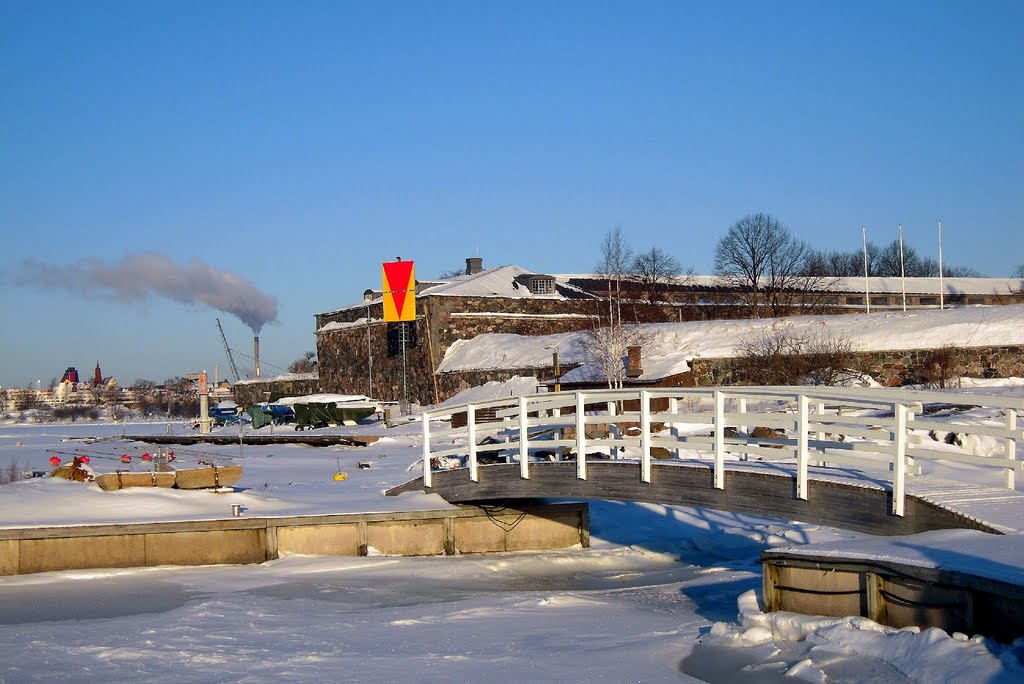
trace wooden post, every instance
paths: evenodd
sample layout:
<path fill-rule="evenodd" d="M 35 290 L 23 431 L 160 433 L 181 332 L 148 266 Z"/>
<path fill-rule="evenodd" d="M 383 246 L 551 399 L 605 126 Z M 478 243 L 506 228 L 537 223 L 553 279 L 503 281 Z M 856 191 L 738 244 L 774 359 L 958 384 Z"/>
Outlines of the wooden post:
<path fill-rule="evenodd" d="M 737 399 L 738 405 L 738 413 L 745 415 L 747 410 L 747 400 L 744 396 Z M 747 434 L 748 425 L 740 425 L 738 428 L 739 432 Z M 742 457 L 743 460 L 749 460 L 749 454 L 744 450 Z"/>
<path fill-rule="evenodd" d="M 868 618 L 881 625 L 886 625 L 888 621 L 886 604 L 883 592 L 885 587 L 885 583 L 883 578 L 875 573 L 869 572 L 865 572 L 866 596 Z"/>
<path fill-rule="evenodd" d="M 427 334 L 428 350 L 433 391 L 435 404 L 440 404 L 440 399 L 438 390 L 434 350 L 432 343 L 431 327 L 430 323 L 428 299 L 424 299 L 423 306 L 424 322 Z"/>
<path fill-rule="evenodd" d="M 769 561 L 763 564 L 762 584 L 763 612 L 767 613 L 779 611 L 783 609 L 780 592 L 778 589 L 779 582 L 778 573 L 778 566 L 774 563 Z"/>
<path fill-rule="evenodd" d="M 519 407 L 519 447 L 520 469 L 521 478 L 525 479 L 529 479 L 529 461 L 528 428 L 527 396 L 520 396 L 518 401 Z"/>
<path fill-rule="evenodd" d="M 422 449 L 423 471 L 423 479 L 424 485 L 427 489 L 432 486 L 432 477 L 430 439 L 429 414 L 425 412 L 421 415 L 423 440 Z"/>
<path fill-rule="evenodd" d="M 815 406 L 815 411 L 816 419 L 819 425 L 819 429 L 816 433 L 816 440 L 821 443 L 825 438 L 825 433 L 820 428 L 821 424 L 821 420 L 825 413 L 825 403 L 822 401 L 818 401 Z M 825 451 L 823 447 L 820 447 L 821 457 L 818 463 L 820 467 L 825 467 L 827 464 L 825 458 Z"/>
<path fill-rule="evenodd" d="M 895 432 L 895 448 L 893 474 L 893 497 L 892 512 L 898 516 L 904 516 L 905 506 L 906 448 L 907 442 L 906 426 L 907 422 L 907 407 L 901 403 L 896 403 L 895 408 L 895 417 L 896 421 Z"/>
<path fill-rule="evenodd" d="M 1006 458 L 1009 466 L 1006 471 L 1005 482 L 1006 487 L 1013 490 L 1015 486 L 1016 448 L 1016 441 L 1014 437 L 1010 437 L 1006 439 Z M 1006 409 L 1006 426 L 1008 431 L 1016 431 L 1017 427 L 1017 412 L 1013 409 Z"/>
<path fill-rule="evenodd" d="M 798 398 L 798 408 L 799 412 L 798 421 L 797 452 L 797 498 L 804 500 L 808 500 L 808 472 L 809 410 L 809 398 L 801 393 Z"/>
<path fill-rule="evenodd" d="M 670 433 L 674 440 L 675 444 L 673 451 L 675 460 L 681 459 L 681 455 L 679 423 L 678 423 L 673 419 L 670 428 Z M 669 411 L 674 417 L 678 415 L 678 398 L 673 396 L 669 400 Z"/>
<path fill-rule="evenodd" d="M 443 546 L 445 555 L 455 555 L 456 551 L 454 529 L 455 525 L 454 516 L 449 515 L 444 517 L 442 521 L 443 535 Z"/>
<path fill-rule="evenodd" d="M 650 407 L 650 394 L 648 390 L 640 390 L 640 404 L 641 414 L 640 418 L 641 440 L 641 481 L 651 483 L 651 430 Z"/>
<path fill-rule="evenodd" d="M 614 438 L 617 442 L 621 436 L 618 426 L 612 422 L 608 423 L 609 438 Z M 606 410 L 609 417 L 613 417 L 617 414 L 616 409 L 616 404 L 613 400 L 606 402 Z M 610 448 L 610 459 L 619 459 L 619 447 L 617 444 L 613 444 Z"/>
<path fill-rule="evenodd" d="M 725 489 L 724 455 L 725 453 L 724 436 L 724 393 L 720 390 L 714 390 L 714 401 L 715 405 L 714 412 L 714 488 L 719 489 Z"/>
<path fill-rule="evenodd" d="M 585 422 L 585 396 L 581 391 L 575 394 L 576 402 L 576 443 L 577 465 L 577 478 L 581 480 L 586 480 L 586 455 L 585 451 L 586 447 Z"/>
<path fill-rule="evenodd" d="M 475 404 L 467 404 L 467 423 L 469 472 L 470 472 L 470 481 L 479 482 L 477 455 L 475 409 Z"/>

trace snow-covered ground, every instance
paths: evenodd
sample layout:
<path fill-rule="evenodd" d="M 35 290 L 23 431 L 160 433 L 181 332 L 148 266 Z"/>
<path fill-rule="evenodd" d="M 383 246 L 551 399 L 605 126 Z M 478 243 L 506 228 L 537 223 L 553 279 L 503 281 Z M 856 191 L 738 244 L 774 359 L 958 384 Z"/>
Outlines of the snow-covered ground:
<path fill-rule="evenodd" d="M 719 682 L 856 682 L 1024 682 L 1024 642 L 1005 646 L 976 635 L 948 635 L 940 630 L 890 629 L 861 618 L 816 618 L 758 611 L 759 553 L 769 546 L 866 540 L 857 533 L 747 515 L 649 504 L 591 502 L 591 549 L 422 558 L 290 556 L 261 565 L 70 571 L 0 578 L 0 638 L 6 647 L 0 681 L 454 681 L 689 681 L 691 676 Z M 170 447 L 182 466 L 201 460 L 242 463 L 245 473 L 233 494 L 143 488 L 103 493 L 94 485 L 31 477 L 0 487 L 0 527 L 221 518 L 238 502 L 249 516 L 440 508 L 449 506 L 435 495 L 382 496 L 381 491 L 417 475 L 420 441 L 417 424 L 387 429 L 378 424 L 330 430 L 383 436 L 367 448 L 284 446 Z M 165 423 L 117 424 L 0 425 L 0 469 L 49 471 L 51 455 L 88 454 L 96 471 L 114 470 L 126 453 L 137 470 L 153 445 L 121 439 L 87 442 L 80 438 L 167 433 Z M 488 398 L 488 390 L 476 388 L 473 400 Z M 370 469 L 357 469 L 355 461 L 371 461 Z M 349 475 L 343 482 L 332 479 L 339 470 Z M 192 432 L 172 423 L 174 432 Z"/>

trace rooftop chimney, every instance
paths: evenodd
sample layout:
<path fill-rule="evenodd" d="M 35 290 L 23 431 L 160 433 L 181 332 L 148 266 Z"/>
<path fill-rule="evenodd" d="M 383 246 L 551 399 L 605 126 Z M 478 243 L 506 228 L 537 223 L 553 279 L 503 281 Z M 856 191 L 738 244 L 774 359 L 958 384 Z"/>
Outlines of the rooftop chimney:
<path fill-rule="evenodd" d="M 627 349 L 627 361 L 626 376 L 629 378 L 637 378 L 644 374 L 641 363 L 641 346 L 629 346 Z"/>
<path fill-rule="evenodd" d="M 466 275 L 473 275 L 482 271 L 483 269 L 481 257 L 472 257 L 470 258 L 466 258 Z"/>

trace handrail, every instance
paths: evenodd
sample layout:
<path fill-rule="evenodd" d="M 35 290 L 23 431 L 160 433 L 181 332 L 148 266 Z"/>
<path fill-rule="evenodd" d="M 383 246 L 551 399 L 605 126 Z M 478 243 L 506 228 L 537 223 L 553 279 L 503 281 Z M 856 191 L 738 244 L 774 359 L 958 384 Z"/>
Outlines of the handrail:
<path fill-rule="evenodd" d="M 874 463 L 891 474 L 893 515 L 904 516 L 906 478 L 913 475 L 914 458 L 943 459 L 943 452 L 926 448 L 914 430 L 948 428 L 955 432 L 996 438 L 1004 443 L 1004 458 L 949 453 L 947 461 L 1002 468 L 1005 487 L 1013 489 L 1015 473 L 1024 463 L 1016 459 L 1016 444 L 1024 438 L 1016 418 L 1024 409 L 1024 398 L 960 392 L 916 391 L 881 388 L 840 388 L 825 386 L 764 387 L 734 386 L 711 388 L 652 388 L 544 393 L 443 407 L 421 412 L 424 487 L 432 487 L 433 456 L 457 455 L 463 458 L 471 481 L 479 482 L 479 453 L 500 454 L 507 460 L 520 462 L 520 477 L 529 480 L 531 457 L 544 450 L 561 460 L 569 456 L 567 445 L 573 446 L 577 479 L 587 479 L 587 443 L 609 447 L 613 456 L 628 448 L 639 452 L 640 480 L 651 482 L 652 449 L 669 449 L 678 460 L 686 450 L 712 454 L 714 488 L 725 489 L 725 462 L 727 453 L 745 459 L 754 454 L 796 460 L 796 497 L 807 500 L 809 462 L 857 465 Z M 945 424 L 916 418 L 928 403 L 1000 409 L 1005 417 L 1002 427 L 964 417 L 962 422 Z M 431 445 L 431 422 L 465 412 L 465 428 L 443 428 L 444 444 Z M 787 436 L 754 437 L 750 425 L 785 427 Z M 710 435 L 682 434 L 685 425 L 711 426 Z M 485 432 L 503 436 L 504 442 L 479 444 Z M 493 410 L 494 419 L 479 417 L 480 410 Z M 849 411 L 876 412 L 858 416 L 850 415 Z M 845 442 L 847 436 L 865 441 Z M 694 410 L 706 402 L 707 411 Z M 588 437 L 588 426 L 597 433 Z"/>

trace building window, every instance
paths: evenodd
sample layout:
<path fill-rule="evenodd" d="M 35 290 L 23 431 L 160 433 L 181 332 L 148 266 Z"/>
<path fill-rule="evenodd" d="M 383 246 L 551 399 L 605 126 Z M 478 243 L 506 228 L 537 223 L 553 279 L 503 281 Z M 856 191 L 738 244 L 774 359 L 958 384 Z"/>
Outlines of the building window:
<path fill-rule="evenodd" d="M 864 301 L 864 297 L 849 297 L 849 296 L 845 298 L 846 300 L 846 304 L 849 305 L 859 306 L 863 305 Z"/>
<path fill-rule="evenodd" d="M 531 293 L 535 295 L 549 295 L 555 293 L 555 281 L 554 277 L 545 275 L 539 275 L 530 278 L 528 285 Z"/>
<path fill-rule="evenodd" d="M 931 297 L 921 297 L 919 300 L 919 305 L 924 306 L 933 306 L 938 305 L 938 299 Z"/>

